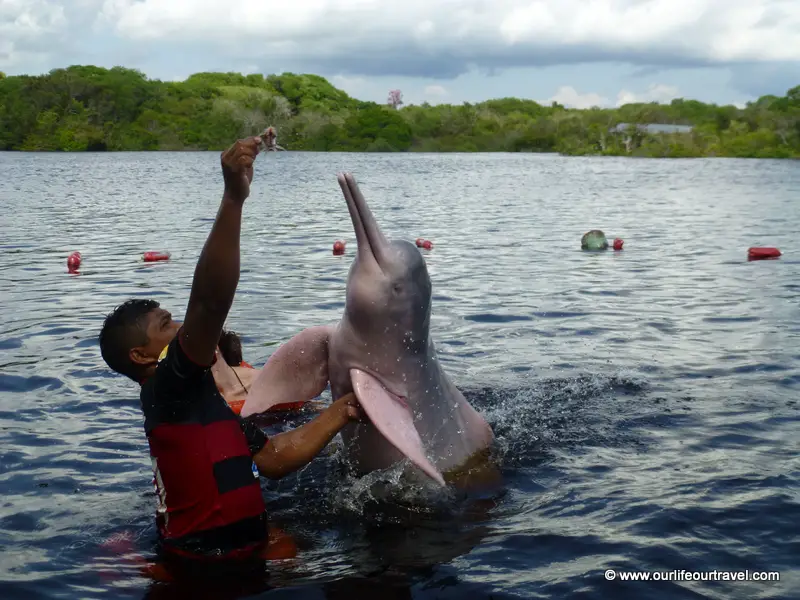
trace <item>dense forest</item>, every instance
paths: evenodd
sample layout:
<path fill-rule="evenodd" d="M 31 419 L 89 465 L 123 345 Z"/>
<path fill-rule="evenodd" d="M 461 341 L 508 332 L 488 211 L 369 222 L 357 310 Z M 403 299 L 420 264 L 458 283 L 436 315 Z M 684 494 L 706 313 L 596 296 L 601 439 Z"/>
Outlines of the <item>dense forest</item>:
<path fill-rule="evenodd" d="M 260 133 L 268 124 L 277 127 L 279 144 L 289 150 L 322 151 L 497 151 L 556 152 L 568 155 L 621 155 L 663 157 L 725 156 L 729 157 L 800 158 L 800 85 L 788 91 L 785 96 L 765 96 L 741 109 L 676 98 L 669 104 L 645 103 L 625 105 L 617 108 L 568 109 L 556 103 L 546 106 L 530 100 L 503 98 L 475 104 L 394 106 L 356 100 L 317 75 L 277 74 L 197 73 L 182 82 L 151 81 L 138 71 L 119 67 L 74 66 L 39 76 L 6 76 L 0 72 L 0 149 L 29 151 L 220 150 L 239 137 Z M 652 133 L 636 124 L 691 125 L 691 130 L 674 133 Z"/>

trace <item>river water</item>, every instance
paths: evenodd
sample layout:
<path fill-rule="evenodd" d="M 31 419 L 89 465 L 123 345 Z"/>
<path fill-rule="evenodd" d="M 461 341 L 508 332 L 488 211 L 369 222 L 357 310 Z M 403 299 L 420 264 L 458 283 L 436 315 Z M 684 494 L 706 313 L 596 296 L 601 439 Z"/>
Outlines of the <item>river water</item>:
<path fill-rule="evenodd" d="M 438 599 L 516 598 L 800 598 L 800 432 L 800 244 L 800 169 L 796 162 L 741 160 L 648 160 L 508 154 L 388 155 L 282 153 L 259 157 L 243 224 L 241 279 L 227 325 L 243 334 L 246 361 L 261 366 L 278 344 L 308 325 L 337 321 L 356 243 L 335 173 L 353 170 L 382 228 L 391 236 L 432 239 L 435 248 L 424 253 L 434 286 L 432 332 L 443 366 L 497 432 L 505 494 L 493 501 L 414 510 L 375 504 L 365 483 L 340 475 L 337 440 L 307 469 L 263 488 L 272 518 L 298 541 L 298 559 L 270 565 L 262 587 L 243 589 L 224 581 L 206 597 Z M 182 319 L 195 264 L 219 203 L 222 188 L 218 153 L 20 154 L 0 154 L 0 314 L 0 598 L 120 598 L 205 597 L 187 581 L 164 585 L 143 574 L 139 563 L 155 557 L 154 492 L 136 385 L 107 370 L 96 339 L 105 314 L 128 297 L 153 297 Z M 625 573 L 678 572 L 779 572 L 780 581 L 621 581 Z M 593 227 L 626 241 L 622 252 L 581 253 L 580 236 Z M 777 246 L 785 253 L 779 260 L 747 262 L 748 246 Z M 171 261 L 145 265 L 140 256 L 144 250 L 169 250 Z M 77 249 L 84 256 L 80 274 L 67 274 L 66 257 Z M 333 240 L 348 240 L 346 256 L 332 256 Z M 295 426 L 310 417 L 302 415 L 269 431 Z"/>

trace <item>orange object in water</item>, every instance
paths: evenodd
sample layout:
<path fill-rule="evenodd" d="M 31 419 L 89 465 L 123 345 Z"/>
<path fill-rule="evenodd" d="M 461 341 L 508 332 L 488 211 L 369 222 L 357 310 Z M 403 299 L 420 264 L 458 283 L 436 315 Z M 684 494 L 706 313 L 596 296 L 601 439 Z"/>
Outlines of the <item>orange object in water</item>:
<path fill-rule="evenodd" d="M 148 561 L 146 557 L 140 553 L 133 541 L 134 533 L 128 530 L 113 535 L 100 545 L 103 550 L 116 557 L 113 561 L 116 567 L 136 567 L 142 576 L 158 581 L 164 582 L 173 581 L 172 576 L 163 564 Z M 103 580 L 112 581 L 119 579 L 119 573 L 116 569 L 112 571 L 100 571 L 99 575 Z"/>
<path fill-rule="evenodd" d="M 292 536 L 275 526 L 270 525 L 268 532 L 268 542 L 265 548 L 261 552 L 261 557 L 267 560 L 279 560 L 295 558 L 297 555 L 297 546 Z"/>
<path fill-rule="evenodd" d="M 297 402 L 293 402 L 278 404 L 271 407 L 267 412 L 295 411 L 300 409 L 308 403 L 305 401 L 299 401 Z M 238 415 L 241 411 L 246 400 L 233 400 L 227 403 L 234 413 Z M 247 368 L 254 369 L 254 367 L 245 361 L 242 361 L 239 366 Z"/>
<path fill-rule="evenodd" d="M 781 253 L 779 249 L 771 247 L 751 247 L 748 251 L 748 260 L 757 260 L 772 259 L 780 257 Z"/>
<path fill-rule="evenodd" d="M 336 255 L 341 255 L 345 253 L 345 242 L 344 242 L 340 240 L 336 240 L 333 245 L 333 254 Z"/>
<path fill-rule="evenodd" d="M 140 569 L 140 573 L 143 577 L 148 578 L 154 581 L 165 583 L 174 581 L 174 578 L 168 570 L 166 566 L 162 564 L 153 562 L 146 562 Z"/>
<path fill-rule="evenodd" d="M 268 525 L 268 539 L 260 549 L 256 548 L 257 556 L 266 561 L 291 559 L 297 557 L 298 549 L 294 538 L 289 534 L 274 525 Z M 125 554 L 123 562 L 127 562 L 129 566 L 137 567 L 140 575 L 155 582 L 170 583 L 177 580 L 165 562 L 150 562 L 142 554 Z M 115 573 L 108 573 L 100 572 L 102 579 L 116 579 Z M 182 553 L 175 553 L 179 556 L 188 556 Z M 211 559 L 212 564 L 217 561 Z"/>
<path fill-rule="evenodd" d="M 300 401 L 296 402 L 291 402 L 279 404 L 275 405 L 268 410 L 268 412 L 294 411 L 299 410 L 306 404 L 306 401 Z"/>
<path fill-rule="evenodd" d="M 621 251 L 623 248 L 624 242 L 622 239 L 616 238 L 613 242 L 613 249 L 616 251 Z"/>
<path fill-rule="evenodd" d="M 143 254 L 143 260 L 146 262 L 150 262 L 163 261 L 168 260 L 171 256 L 169 252 L 164 252 L 148 251 Z"/>
<path fill-rule="evenodd" d="M 291 402 L 278 404 L 271 407 L 266 412 L 272 412 L 295 411 L 300 410 L 308 402 L 304 401 L 299 401 L 297 402 Z M 240 414 L 246 400 L 232 400 L 227 403 L 235 414 Z"/>
<path fill-rule="evenodd" d="M 245 400 L 233 400 L 228 402 L 228 404 L 232 410 L 235 414 L 239 415 L 243 407 Z"/>

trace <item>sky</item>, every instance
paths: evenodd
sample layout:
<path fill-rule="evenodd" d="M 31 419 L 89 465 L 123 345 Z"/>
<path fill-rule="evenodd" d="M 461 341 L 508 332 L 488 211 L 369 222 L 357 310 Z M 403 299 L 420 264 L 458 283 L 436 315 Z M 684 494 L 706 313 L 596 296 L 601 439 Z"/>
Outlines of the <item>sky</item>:
<path fill-rule="evenodd" d="M 740 106 L 765 94 L 781 95 L 800 83 L 800 0 L 200 0 L 0 0 L 0 70 L 8 74 L 38 74 L 75 64 L 118 65 L 141 70 L 150 78 L 179 81 L 200 70 L 271 74 L 285 71 L 320 74 L 356 98 L 385 103 L 390 89 L 401 89 L 405 104 L 474 102 L 511 96 L 579 108 L 594 106 L 611 107 L 638 101 L 668 102 L 679 97 Z"/>

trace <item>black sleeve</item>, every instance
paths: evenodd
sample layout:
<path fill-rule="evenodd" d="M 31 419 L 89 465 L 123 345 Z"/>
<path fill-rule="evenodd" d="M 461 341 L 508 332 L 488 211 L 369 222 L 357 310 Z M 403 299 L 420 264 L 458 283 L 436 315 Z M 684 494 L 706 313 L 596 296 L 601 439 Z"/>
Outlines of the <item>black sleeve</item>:
<path fill-rule="evenodd" d="M 202 392 L 202 382 L 206 376 L 210 376 L 209 370 L 216 358 L 207 366 L 199 365 L 193 362 L 184 351 L 181 341 L 181 330 L 168 346 L 166 357 L 158 365 L 152 381 L 150 392 L 147 396 L 147 405 L 143 404 L 146 413 L 150 412 L 158 415 L 158 421 L 168 421 L 181 420 L 191 408 L 192 404 L 200 399 Z"/>
<path fill-rule="evenodd" d="M 266 445 L 268 438 L 264 432 L 251 420 L 240 417 L 239 418 L 241 428 L 247 440 L 251 456 L 253 456 L 259 452 Z"/>

